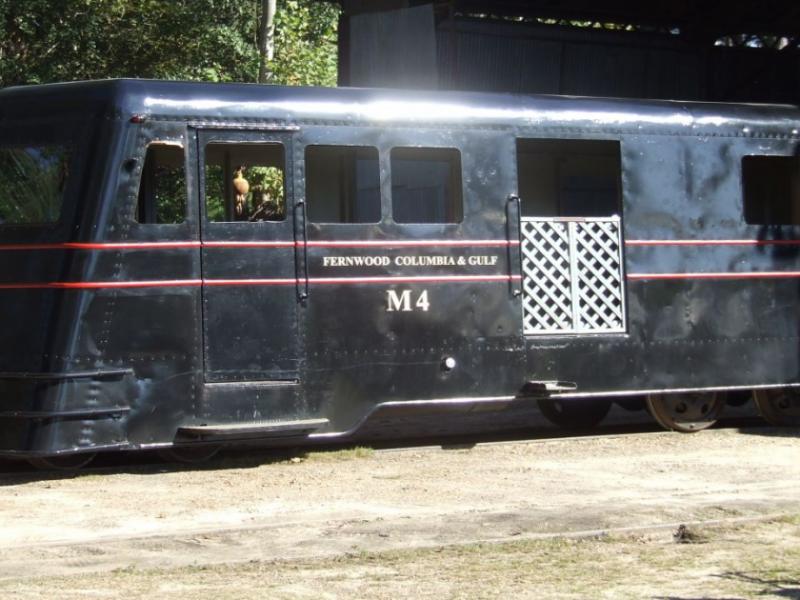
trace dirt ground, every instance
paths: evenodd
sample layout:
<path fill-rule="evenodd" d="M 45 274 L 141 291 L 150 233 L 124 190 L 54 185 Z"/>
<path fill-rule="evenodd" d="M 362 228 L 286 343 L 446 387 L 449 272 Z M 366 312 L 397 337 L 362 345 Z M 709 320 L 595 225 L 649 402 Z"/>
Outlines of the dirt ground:
<path fill-rule="evenodd" d="M 166 465 L 124 467 L 72 476 L 0 473 L 0 598 L 66 597 L 355 598 L 435 597 L 440 598 L 571 597 L 800 598 L 800 431 L 766 429 L 716 430 L 693 435 L 654 433 L 594 438 L 521 442 L 444 450 L 433 448 L 374 452 L 363 450 L 300 454 L 272 453 L 228 454 L 198 470 Z M 672 536 L 680 524 L 687 525 L 687 534 L 676 543 Z"/>

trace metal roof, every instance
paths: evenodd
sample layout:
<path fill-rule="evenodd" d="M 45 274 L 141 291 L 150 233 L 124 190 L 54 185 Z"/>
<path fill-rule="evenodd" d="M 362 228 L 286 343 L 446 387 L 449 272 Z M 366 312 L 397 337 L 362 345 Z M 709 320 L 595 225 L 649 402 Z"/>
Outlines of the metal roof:
<path fill-rule="evenodd" d="M 269 120 L 282 123 L 303 122 L 336 123 L 384 126 L 415 124 L 539 127 L 583 132 L 602 131 L 649 131 L 657 133 L 691 132 L 704 135 L 769 136 L 799 136 L 800 112 L 797 107 L 781 105 L 728 104 L 649 100 L 640 100 L 471 92 L 447 92 L 346 88 L 313 88 L 244 84 L 225 84 L 144 80 L 107 80 L 6 88 L 0 91 L 0 119 L 9 119 L 63 114 L 68 112 L 126 119 L 135 114 L 153 118 L 178 118 L 201 122 L 225 121 L 258 122 Z"/>

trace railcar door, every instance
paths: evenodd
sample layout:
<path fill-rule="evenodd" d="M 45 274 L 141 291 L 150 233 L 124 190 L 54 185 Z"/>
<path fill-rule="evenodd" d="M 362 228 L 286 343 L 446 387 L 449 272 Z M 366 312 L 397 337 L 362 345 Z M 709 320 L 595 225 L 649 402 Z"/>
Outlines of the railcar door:
<path fill-rule="evenodd" d="M 298 378 L 298 305 L 299 297 L 296 244 L 304 225 L 301 212 L 295 210 L 292 180 L 292 132 L 253 132 L 217 130 L 198 132 L 199 191 L 201 208 L 203 327 L 205 377 L 207 382 L 266 381 L 292 381 Z"/>

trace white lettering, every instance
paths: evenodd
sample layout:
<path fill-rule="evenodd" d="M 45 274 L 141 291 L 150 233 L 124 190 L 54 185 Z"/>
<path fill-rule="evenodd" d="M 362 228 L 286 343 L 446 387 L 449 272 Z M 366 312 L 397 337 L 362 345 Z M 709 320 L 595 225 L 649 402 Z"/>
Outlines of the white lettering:
<path fill-rule="evenodd" d="M 423 290 L 415 304 L 415 306 L 423 311 L 428 311 L 430 304 L 428 300 L 428 294 L 427 290 Z"/>
<path fill-rule="evenodd" d="M 328 256 L 324 256 L 322 266 L 325 267 L 350 267 L 357 266 L 374 267 L 389 266 L 392 260 L 387 256 L 346 256 L 342 257 Z"/>
<path fill-rule="evenodd" d="M 394 290 L 387 290 L 387 312 L 409 312 L 413 310 L 419 310 L 427 312 L 430 307 L 427 290 L 422 290 L 412 307 L 412 294 L 411 290 L 404 290 L 399 294 Z"/>
<path fill-rule="evenodd" d="M 498 260 L 498 255 L 493 255 L 489 256 L 485 255 L 479 255 L 475 256 L 470 256 L 468 259 L 468 264 L 471 266 L 493 266 L 497 264 Z"/>
<path fill-rule="evenodd" d="M 412 310 L 411 305 L 411 290 L 404 290 L 399 296 L 395 290 L 387 290 L 387 312 L 391 312 L 400 311 L 407 312 Z"/>
<path fill-rule="evenodd" d="M 396 266 L 409 266 L 414 267 L 437 266 L 456 266 L 455 258 L 451 256 L 410 256 L 404 255 L 402 256 L 397 256 L 394 261 Z"/>

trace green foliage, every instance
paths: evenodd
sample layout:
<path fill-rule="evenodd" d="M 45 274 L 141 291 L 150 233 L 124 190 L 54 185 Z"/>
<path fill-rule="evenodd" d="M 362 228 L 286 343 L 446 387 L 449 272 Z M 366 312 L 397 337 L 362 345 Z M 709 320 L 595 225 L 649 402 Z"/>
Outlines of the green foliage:
<path fill-rule="evenodd" d="M 187 201 L 185 173 L 183 168 L 162 168 L 156 173 L 157 185 L 155 192 L 156 223 L 163 224 L 176 224 L 184 222 Z"/>
<path fill-rule="evenodd" d="M 255 82 L 258 71 L 257 28 L 261 1 L 253 0 L 0 0 L 0 85 L 8 85 L 116 77 Z M 336 31 L 339 9 L 335 4 L 305 0 L 278 0 L 275 61 L 269 65 L 274 83 L 334 85 L 336 78 Z"/>
<path fill-rule="evenodd" d="M 255 214 L 258 207 L 263 207 L 265 213 L 271 217 L 267 220 L 277 220 L 277 216 L 285 214 L 284 185 L 284 170 L 274 166 L 252 166 L 247 169 L 246 173 L 251 186 L 250 204 L 251 214 Z"/>
<path fill-rule="evenodd" d="M 56 147 L 12 147 L 0 149 L 0 224 L 43 224 L 56 222 L 60 216 L 62 195 L 68 171 L 69 155 L 65 149 Z"/>
<path fill-rule="evenodd" d="M 205 184 L 206 206 L 207 217 L 210 222 L 221 222 L 227 220 L 225 205 L 225 190 L 224 171 L 222 165 L 206 164 L 205 169 Z"/>
<path fill-rule="evenodd" d="M 336 45 L 338 17 L 338 6 L 324 2 L 310 2 L 306 0 L 279 0 L 276 18 L 276 60 L 272 66 L 272 81 L 292 85 L 316 85 L 335 86 L 337 77 L 337 49 Z"/>

